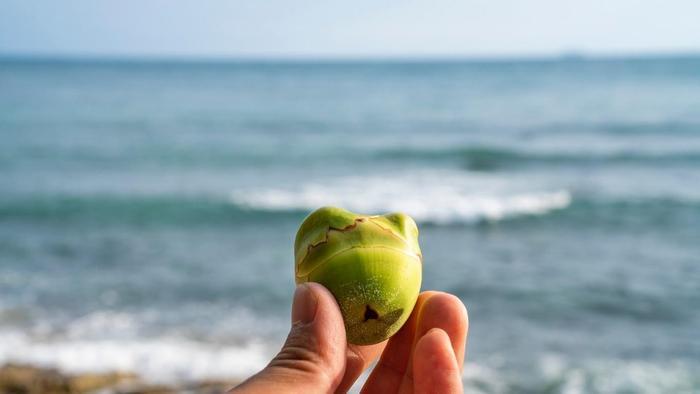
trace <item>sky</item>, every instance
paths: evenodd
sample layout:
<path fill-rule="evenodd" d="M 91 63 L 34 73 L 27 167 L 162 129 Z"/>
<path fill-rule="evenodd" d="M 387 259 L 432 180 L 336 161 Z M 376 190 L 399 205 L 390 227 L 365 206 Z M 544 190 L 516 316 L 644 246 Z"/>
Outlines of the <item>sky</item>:
<path fill-rule="evenodd" d="M 700 0 L 355 0 L 351 1 L 327 0 L 112 0 L 0 0 L 0 55 L 180 57 L 207 58 L 402 57 L 508 57 L 568 54 L 614 55 L 700 52 Z"/>

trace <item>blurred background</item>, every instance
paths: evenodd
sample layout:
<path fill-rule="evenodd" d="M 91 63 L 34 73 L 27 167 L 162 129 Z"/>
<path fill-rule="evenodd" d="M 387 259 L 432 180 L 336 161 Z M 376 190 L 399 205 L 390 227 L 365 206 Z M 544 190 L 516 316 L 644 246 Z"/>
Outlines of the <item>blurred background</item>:
<path fill-rule="evenodd" d="M 464 385 L 469 393 L 700 393 L 700 33 L 697 1 L 503 1 L 317 2 L 50 1 L 4 1 L 0 7 L 0 362 L 56 368 L 70 374 L 117 371 L 137 373 L 150 383 L 242 379 L 264 366 L 286 338 L 293 282 L 292 241 L 299 223 L 313 208 L 331 204 L 368 214 L 402 210 L 418 220 L 424 257 L 424 288 L 456 293 L 469 308 L 471 325 Z"/>

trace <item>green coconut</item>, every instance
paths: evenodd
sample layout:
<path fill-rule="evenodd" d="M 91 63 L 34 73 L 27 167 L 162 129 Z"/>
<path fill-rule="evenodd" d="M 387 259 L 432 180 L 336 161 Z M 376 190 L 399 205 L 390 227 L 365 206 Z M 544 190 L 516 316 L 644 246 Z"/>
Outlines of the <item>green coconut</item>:
<path fill-rule="evenodd" d="M 295 283 L 314 282 L 322 284 L 335 296 L 342 313 L 349 343 L 363 345 L 378 343 L 387 339 L 397 332 L 407 320 L 415 304 L 420 290 L 422 272 L 422 257 L 418 242 L 418 229 L 413 219 L 401 212 L 375 216 L 356 214 L 337 207 L 323 207 L 311 213 L 300 226 L 295 241 Z"/>

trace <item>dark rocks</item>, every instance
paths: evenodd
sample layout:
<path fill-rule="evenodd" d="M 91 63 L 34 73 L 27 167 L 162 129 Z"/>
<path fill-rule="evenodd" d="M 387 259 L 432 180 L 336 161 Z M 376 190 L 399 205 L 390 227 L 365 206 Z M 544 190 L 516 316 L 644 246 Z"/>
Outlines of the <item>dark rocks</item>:
<path fill-rule="evenodd" d="M 239 381 L 221 381 L 209 380 L 168 385 L 148 383 L 135 374 L 114 372 L 108 373 L 97 373 L 65 374 L 56 369 L 14 364 L 7 364 L 0 368 L 0 394 L 76 394 L 80 393 L 121 394 L 163 394 L 186 393 L 206 394 L 221 393 L 236 385 Z"/>

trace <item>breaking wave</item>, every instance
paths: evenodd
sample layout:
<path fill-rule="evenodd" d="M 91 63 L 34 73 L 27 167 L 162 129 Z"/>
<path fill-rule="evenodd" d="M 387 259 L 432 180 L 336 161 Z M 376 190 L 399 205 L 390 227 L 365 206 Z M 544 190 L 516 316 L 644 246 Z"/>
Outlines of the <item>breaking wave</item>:
<path fill-rule="evenodd" d="M 252 342 L 247 344 L 226 346 L 204 343 L 182 338 L 151 338 L 129 339 L 109 338 L 101 339 L 50 341 L 36 341 L 19 332 L 0 334 L 0 363 L 9 362 L 17 362 L 57 368 L 70 373 L 95 372 L 134 372 L 151 381 L 185 381 L 202 379 L 237 378 L 248 376 L 262 368 L 269 360 L 272 353 L 268 347 L 260 343 Z"/>
<path fill-rule="evenodd" d="M 274 354 L 277 346 L 254 341 L 238 345 L 224 345 L 210 344 L 183 338 L 104 339 L 51 341 L 36 341 L 19 332 L 0 332 L 0 362 L 19 362 L 48 367 L 53 367 L 69 373 L 102 372 L 122 372 L 137 373 L 147 381 L 168 383 L 215 379 L 243 379 L 262 369 Z M 557 355 L 542 354 L 535 357 L 531 378 L 526 382 L 499 366 L 470 362 L 466 363 L 463 374 L 463 384 L 467 392 L 487 394 L 531 392 L 596 393 L 629 392 L 646 393 L 669 392 L 694 392 L 700 387 L 700 383 L 691 367 L 681 362 L 656 363 L 649 361 L 607 359 L 580 361 Z M 361 379 L 353 392 L 363 383 Z"/>
<path fill-rule="evenodd" d="M 332 205 L 340 206 L 353 211 L 369 213 L 406 212 L 418 221 L 438 224 L 471 223 L 482 221 L 496 221 L 526 215 L 543 215 L 552 211 L 568 207 L 572 201 L 572 195 L 568 190 L 534 185 L 520 184 L 509 179 L 486 176 L 469 176 L 453 171 L 419 171 L 419 172 L 367 177 L 342 177 L 324 182 L 309 182 L 295 187 L 279 188 L 271 187 L 234 191 L 230 197 L 235 204 L 257 210 L 276 211 L 302 210 L 307 212 L 321 206 Z"/>

